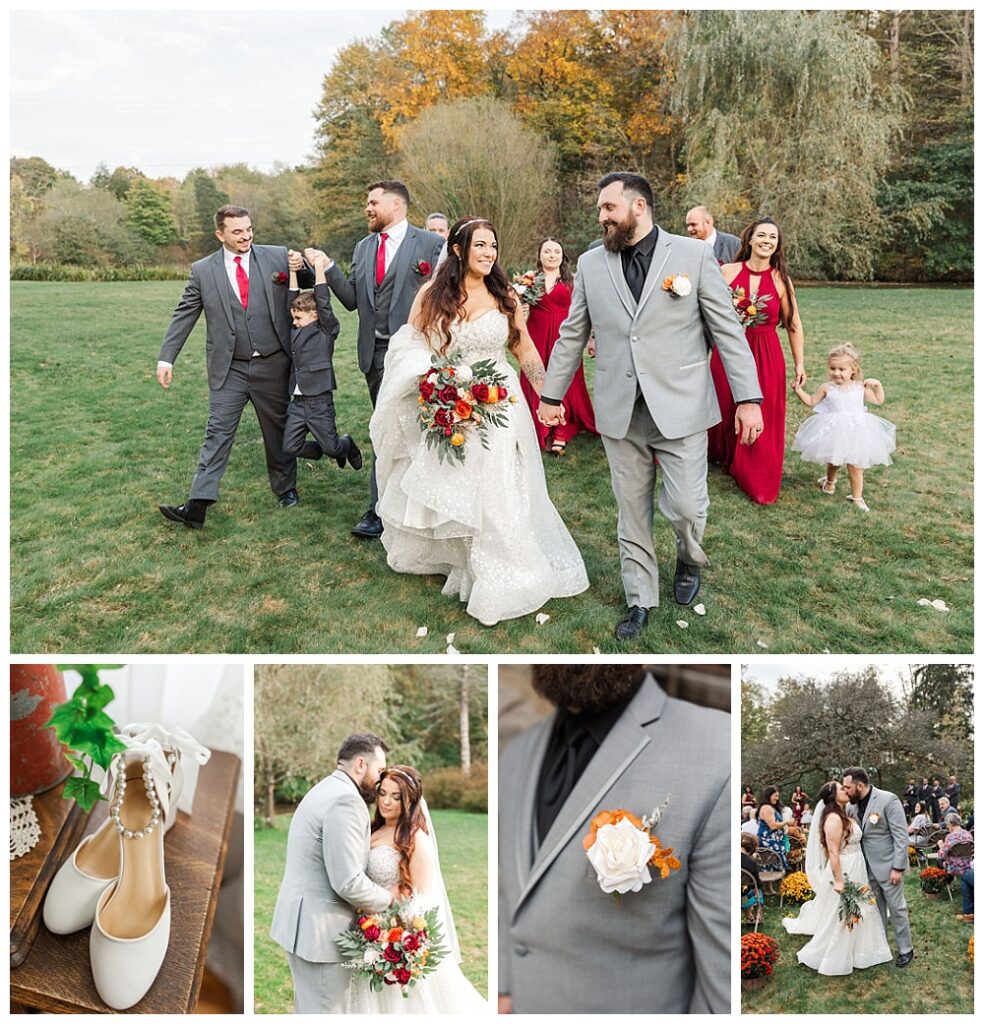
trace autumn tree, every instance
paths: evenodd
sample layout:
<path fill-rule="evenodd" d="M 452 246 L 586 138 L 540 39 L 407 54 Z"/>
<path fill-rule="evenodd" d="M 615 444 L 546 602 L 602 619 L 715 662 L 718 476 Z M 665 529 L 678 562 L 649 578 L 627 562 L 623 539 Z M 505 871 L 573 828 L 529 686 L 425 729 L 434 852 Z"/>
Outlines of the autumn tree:
<path fill-rule="evenodd" d="M 498 234 L 500 259 L 505 267 L 520 269 L 533 258 L 536 241 L 555 216 L 554 200 L 557 184 L 556 147 L 521 123 L 505 101 L 485 97 L 440 104 L 425 111 L 399 137 L 399 170 L 419 206 L 445 211 L 452 222 L 463 216 L 480 216 L 491 220 Z"/>

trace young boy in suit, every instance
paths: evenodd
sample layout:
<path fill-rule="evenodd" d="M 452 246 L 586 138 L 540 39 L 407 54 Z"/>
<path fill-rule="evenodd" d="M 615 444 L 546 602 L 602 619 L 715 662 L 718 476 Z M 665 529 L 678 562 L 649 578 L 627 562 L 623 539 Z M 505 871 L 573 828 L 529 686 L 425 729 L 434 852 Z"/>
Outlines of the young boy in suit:
<path fill-rule="evenodd" d="M 294 328 L 291 332 L 292 368 L 289 386 L 291 397 L 287 412 L 283 446 L 285 454 L 315 461 L 327 453 L 343 469 L 346 463 L 359 470 L 363 461 L 359 448 L 348 434 L 339 436 L 336 431 L 334 406 L 332 392 L 336 386 L 332 360 L 334 343 L 341 327 L 332 309 L 325 274 L 328 259 L 321 254 L 315 261 L 315 283 L 313 292 L 298 292 L 297 272 L 303 264 L 299 256 L 291 258 L 289 287 L 290 307 Z M 315 440 L 306 440 L 309 432 Z"/>

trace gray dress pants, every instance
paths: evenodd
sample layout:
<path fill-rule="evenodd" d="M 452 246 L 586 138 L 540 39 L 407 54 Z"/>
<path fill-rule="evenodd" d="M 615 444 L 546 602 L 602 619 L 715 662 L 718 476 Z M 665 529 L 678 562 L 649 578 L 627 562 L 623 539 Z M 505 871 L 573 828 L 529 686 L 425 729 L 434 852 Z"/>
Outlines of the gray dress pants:
<path fill-rule="evenodd" d="M 294 993 L 294 1013 L 299 1014 L 330 1013 L 344 1013 L 347 992 L 353 973 L 340 963 L 313 963 L 287 951 L 287 957 L 293 979 Z"/>

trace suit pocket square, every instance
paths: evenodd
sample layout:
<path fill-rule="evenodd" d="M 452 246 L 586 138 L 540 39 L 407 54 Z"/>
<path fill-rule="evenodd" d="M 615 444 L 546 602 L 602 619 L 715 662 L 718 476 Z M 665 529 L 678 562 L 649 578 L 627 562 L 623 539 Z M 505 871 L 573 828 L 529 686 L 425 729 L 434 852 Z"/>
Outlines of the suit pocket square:
<path fill-rule="evenodd" d="M 687 370 L 698 367 L 708 367 L 708 361 L 706 357 L 696 362 L 683 365 L 678 368 L 680 371 Z"/>

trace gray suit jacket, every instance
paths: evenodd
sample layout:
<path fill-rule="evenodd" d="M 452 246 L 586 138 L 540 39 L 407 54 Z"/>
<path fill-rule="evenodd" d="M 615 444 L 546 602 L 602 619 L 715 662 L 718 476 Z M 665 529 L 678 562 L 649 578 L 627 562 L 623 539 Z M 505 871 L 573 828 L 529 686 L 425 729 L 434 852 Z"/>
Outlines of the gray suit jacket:
<path fill-rule="evenodd" d="M 731 837 L 730 808 L 730 716 L 671 698 L 649 676 L 579 779 L 538 850 L 534 837 L 535 790 L 553 722 L 552 716 L 516 738 L 500 757 L 499 824 L 499 992 L 512 995 L 514 1012 L 641 1013 L 729 1012 L 730 1000 Z M 670 846 L 683 865 L 664 880 L 657 876 L 640 891 L 615 898 L 602 892 L 581 843 L 594 816 L 602 810 L 628 809 L 642 818 L 670 795 L 670 801 L 654 831 L 664 846 Z"/>
<path fill-rule="evenodd" d="M 714 257 L 722 264 L 734 261 L 740 249 L 740 240 L 737 236 L 723 232 L 717 230 L 713 248 Z"/>
<path fill-rule="evenodd" d="M 871 793 L 862 825 L 862 849 L 871 877 L 887 885 L 892 868 L 905 872 L 908 865 L 908 847 L 910 842 L 903 805 L 897 794 L 871 787 Z M 858 821 L 857 807 L 849 804 L 848 814 Z"/>
<path fill-rule="evenodd" d="M 595 413 L 599 432 L 614 439 L 626 437 L 639 386 L 654 422 L 665 438 L 675 439 L 703 431 L 721 421 L 721 416 L 710 371 L 705 326 L 720 354 L 736 402 L 761 398 L 756 366 L 730 298 L 729 291 L 710 247 L 703 241 L 670 234 L 660 229 L 650 268 L 638 305 L 635 301 L 624 278 L 620 255 L 601 248 L 589 249 L 579 259 L 570 311 L 553 349 L 541 393 L 555 399 L 565 394 L 581 361 L 583 350 L 593 330 L 596 338 Z M 662 289 L 664 277 L 687 274 L 693 290 L 685 298 Z"/>
<path fill-rule="evenodd" d="M 271 937 L 286 950 L 312 963 L 336 963 L 344 959 L 334 943 L 338 935 L 352 927 L 356 909 L 384 911 L 392 902 L 389 891 L 373 883 L 365 873 L 370 847 L 370 820 L 367 807 L 352 780 L 341 770 L 337 770 L 312 788 L 298 805 L 289 828 L 284 876 L 278 896 L 271 928 Z"/>
<path fill-rule="evenodd" d="M 348 278 L 343 274 L 335 262 L 325 276 L 330 287 L 343 306 L 350 310 L 358 309 L 359 317 L 358 352 L 360 369 L 366 374 L 372 367 L 375 344 L 374 296 L 375 292 L 375 267 L 378 235 L 373 233 L 360 240 L 355 246 Z M 430 263 L 432 273 L 436 268 L 445 242 L 442 236 L 408 224 L 407 232 L 398 250 L 390 270 L 396 277 L 390 308 L 388 331 L 389 337 L 406 323 L 417 291 L 429 277 L 416 272 L 412 269 L 419 260 Z"/>
<path fill-rule="evenodd" d="M 206 357 L 210 389 L 221 388 L 228 374 L 235 349 L 235 336 L 231 303 L 233 297 L 225 267 L 222 248 L 214 253 L 192 264 L 185 290 L 173 314 L 160 351 L 159 360 L 174 363 L 203 310 L 206 318 Z M 287 249 L 281 246 L 253 245 L 251 249 L 250 287 L 263 286 L 272 316 L 274 329 L 284 351 L 289 355 L 291 320 L 289 312 Z M 284 273 L 283 284 L 274 284 L 273 275 L 280 272 Z"/>

